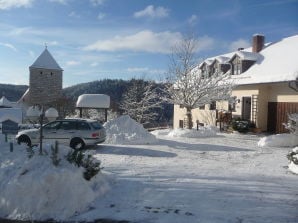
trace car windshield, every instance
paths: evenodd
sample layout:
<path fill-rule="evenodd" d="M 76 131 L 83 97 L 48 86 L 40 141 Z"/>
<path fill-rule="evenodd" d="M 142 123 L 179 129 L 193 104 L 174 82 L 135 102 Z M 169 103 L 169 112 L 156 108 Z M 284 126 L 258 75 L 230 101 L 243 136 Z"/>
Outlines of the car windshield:
<path fill-rule="evenodd" d="M 98 130 L 103 128 L 101 124 L 98 122 L 92 122 L 90 123 L 93 128 Z"/>

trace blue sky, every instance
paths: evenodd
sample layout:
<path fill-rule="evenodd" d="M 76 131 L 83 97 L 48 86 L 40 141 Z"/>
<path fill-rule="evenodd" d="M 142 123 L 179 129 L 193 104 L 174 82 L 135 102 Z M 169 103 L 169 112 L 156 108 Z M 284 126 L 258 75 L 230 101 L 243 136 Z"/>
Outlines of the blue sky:
<path fill-rule="evenodd" d="M 133 77 L 144 77 L 157 80 L 162 79 L 168 68 L 170 50 L 184 34 L 194 33 L 199 40 L 198 57 L 204 58 L 230 52 L 240 47 L 247 47 L 251 45 L 252 34 L 259 33 L 264 34 L 267 42 L 278 41 L 285 37 L 298 34 L 298 0 L 177 0 L 158 0 L 154 1 L 146 0 L 0 0 L 0 83 L 21 84 L 29 84 L 29 67 L 43 51 L 46 43 L 50 52 L 64 70 L 63 83 L 64 87 L 86 82 L 108 78 L 114 78 L 129 79 Z"/>

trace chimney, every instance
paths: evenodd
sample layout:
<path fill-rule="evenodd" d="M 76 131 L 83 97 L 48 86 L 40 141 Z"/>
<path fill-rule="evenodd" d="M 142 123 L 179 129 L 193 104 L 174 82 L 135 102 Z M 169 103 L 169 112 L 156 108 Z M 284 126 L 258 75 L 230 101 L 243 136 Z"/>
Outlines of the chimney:
<path fill-rule="evenodd" d="M 256 34 L 253 36 L 252 47 L 252 52 L 258 53 L 259 52 L 263 49 L 264 46 L 265 36 L 260 34 Z"/>

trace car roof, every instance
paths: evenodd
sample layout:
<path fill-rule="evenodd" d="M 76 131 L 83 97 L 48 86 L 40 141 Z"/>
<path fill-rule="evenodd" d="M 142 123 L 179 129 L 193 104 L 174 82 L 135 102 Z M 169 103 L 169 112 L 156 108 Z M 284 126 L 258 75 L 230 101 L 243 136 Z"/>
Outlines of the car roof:
<path fill-rule="evenodd" d="M 65 118 L 67 119 L 58 119 L 55 121 L 77 121 L 92 122 L 99 122 L 96 120 L 89 119 L 77 118 L 69 118 L 71 119 Z"/>

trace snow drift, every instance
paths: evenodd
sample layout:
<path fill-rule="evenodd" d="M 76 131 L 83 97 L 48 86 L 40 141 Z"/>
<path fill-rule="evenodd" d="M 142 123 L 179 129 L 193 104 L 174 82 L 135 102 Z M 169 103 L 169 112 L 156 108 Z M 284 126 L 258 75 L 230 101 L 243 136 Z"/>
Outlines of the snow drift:
<path fill-rule="evenodd" d="M 199 129 L 178 129 L 168 130 L 170 129 L 162 130 L 156 130 L 151 133 L 157 136 L 160 135 L 171 137 L 175 137 L 192 138 L 201 138 L 217 136 L 216 135 L 218 131 L 218 130 L 216 127 L 212 126 L 209 126 L 205 127 L 199 127 Z"/>
<path fill-rule="evenodd" d="M 271 135 L 266 137 L 261 138 L 258 143 L 258 146 L 261 147 L 269 146 L 274 147 L 294 147 L 298 145 L 298 139 L 297 135 L 293 134 L 279 134 L 275 135 Z"/>
<path fill-rule="evenodd" d="M 83 169 L 75 166 L 64 159 L 63 156 L 67 154 L 70 148 L 59 146 L 59 157 L 61 161 L 58 166 L 54 166 L 50 157 L 50 145 L 45 146 L 44 151 L 49 155 L 39 155 L 38 151 L 30 158 L 27 156 L 25 147 L 15 145 L 14 152 L 9 152 L 9 143 L 1 143 L 0 158 L 1 168 L 0 175 L 0 217 L 14 219 L 43 220 L 47 219 L 64 220 L 87 209 L 91 203 L 99 196 L 107 191 L 109 187 L 106 178 L 100 173 L 89 181 L 86 181 L 83 177 Z"/>
<path fill-rule="evenodd" d="M 104 126 L 106 129 L 107 137 L 105 143 L 112 144 L 151 144 L 157 142 L 157 140 L 155 136 L 150 133 L 140 124 L 134 120 L 130 118 L 131 117 L 127 115 L 123 115 L 104 124 Z"/>

